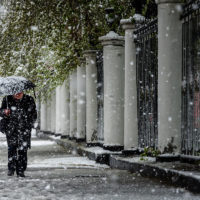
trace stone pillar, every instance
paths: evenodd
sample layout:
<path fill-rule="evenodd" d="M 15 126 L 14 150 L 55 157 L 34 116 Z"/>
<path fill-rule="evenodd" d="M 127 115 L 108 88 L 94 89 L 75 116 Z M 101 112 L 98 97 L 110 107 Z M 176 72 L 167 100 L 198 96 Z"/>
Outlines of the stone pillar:
<path fill-rule="evenodd" d="M 133 33 L 139 23 L 144 20 L 144 17 L 140 15 L 136 14 L 133 16 L 134 20 L 134 24 L 131 18 L 129 19 L 125 19 L 121 20 L 121 23 L 122 27 L 125 31 L 125 91 L 124 101 L 125 99 L 124 106 L 124 149 L 127 150 L 138 147 L 138 131 L 137 110 L 137 92 L 136 71 L 136 46 L 134 42 L 134 35 Z"/>
<path fill-rule="evenodd" d="M 104 67 L 104 148 L 111 150 L 122 150 L 124 145 L 124 37 L 120 36 L 112 31 L 105 36 L 99 38 L 102 43 L 103 47 Z"/>
<path fill-rule="evenodd" d="M 46 102 L 43 101 L 41 104 L 40 119 L 40 130 L 43 131 L 47 131 L 47 106 Z"/>
<path fill-rule="evenodd" d="M 96 51 L 94 50 L 84 51 L 84 55 L 86 59 L 86 141 L 88 146 L 91 145 L 96 145 L 97 143 L 97 75 L 96 56 Z"/>
<path fill-rule="evenodd" d="M 69 108 L 70 110 L 69 103 L 69 81 L 67 78 L 67 81 L 66 79 L 61 87 L 61 100 L 62 98 L 61 105 L 61 134 L 62 134 L 61 138 L 67 138 L 69 136 L 70 128 L 70 115 Z"/>
<path fill-rule="evenodd" d="M 177 9 L 182 1 L 180 0 L 157 0 L 158 8 L 158 148 L 164 153 L 180 152 L 181 146 L 181 94 L 182 72 L 182 24 L 180 20 L 180 9 Z"/>
<path fill-rule="evenodd" d="M 56 90 L 52 91 L 51 100 L 51 107 L 50 105 L 51 109 L 51 132 L 55 134 L 56 130 L 56 91 L 54 91 Z"/>
<path fill-rule="evenodd" d="M 75 69 L 70 75 L 70 135 L 70 139 L 74 139 L 76 138 L 77 126 L 77 69 Z"/>
<path fill-rule="evenodd" d="M 63 99 L 61 97 L 61 86 L 58 86 L 56 89 L 56 114 L 55 112 L 56 116 L 55 128 L 55 132 L 57 135 L 61 135 L 61 123 L 62 125 L 61 117 L 61 113 L 62 109 L 63 109 L 61 104 L 62 104 Z"/>
<path fill-rule="evenodd" d="M 37 119 L 34 125 L 34 128 L 36 129 L 36 133 L 38 130 L 42 130 L 40 129 L 41 123 L 41 101 L 38 99 L 40 98 L 36 99 L 36 103 L 37 115 Z"/>
<path fill-rule="evenodd" d="M 86 133 L 86 74 L 85 63 L 85 59 L 81 59 L 81 63 L 80 67 L 77 68 L 77 138 L 76 138 L 78 142 L 83 141 L 85 141 Z"/>
<path fill-rule="evenodd" d="M 51 132 L 51 120 L 52 122 L 51 117 L 51 99 L 50 97 L 47 101 L 46 106 L 46 118 L 47 122 L 46 123 L 47 127 L 47 131 L 50 132 Z"/>

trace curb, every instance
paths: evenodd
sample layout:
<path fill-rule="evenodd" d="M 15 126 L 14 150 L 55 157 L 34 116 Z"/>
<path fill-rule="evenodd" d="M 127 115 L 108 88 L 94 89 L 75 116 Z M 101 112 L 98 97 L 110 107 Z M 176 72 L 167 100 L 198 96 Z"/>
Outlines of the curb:
<path fill-rule="evenodd" d="M 97 154 L 93 152 L 89 151 L 86 150 L 86 146 L 85 148 L 84 146 L 80 144 L 80 145 L 73 142 L 74 141 L 69 141 L 67 142 L 63 141 L 56 139 L 58 140 L 55 140 L 57 144 L 63 146 L 63 147 L 69 149 L 67 150 L 76 151 L 79 155 L 83 156 L 87 156 L 90 159 L 95 161 L 101 164 L 107 164 L 108 166 L 109 162 L 109 154 L 105 153 L 101 154 Z"/>
<path fill-rule="evenodd" d="M 134 162 L 130 162 L 122 160 L 113 155 L 111 155 L 109 164 L 111 168 L 115 168 L 125 170 L 127 170 L 133 173 L 137 172 L 141 174 L 142 176 L 150 178 L 156 178 L 163 181 L 164 182 L 169 183 L 175 186 L 182 187 L 192 192 L 196 193 L 200 193 L 200 178 L 198 178 L 191 174 L 191 175 L 177 170 L 169 169 L 151 165 L 151 164 L 138 163 Z"/>
<path fill-rule="evenodd" d="M 56 142 L 57 144 L 70 151 L 74 151 L 78 153 L 78 154 L 82 156 L 86 156 L 91 160 L 93 160 L 101 164 L 105 164 L 109 165 L 110 155 L 113 154 L 118 154 L 116 155 L 122 154 L 118 152 L 118 153 L 106 150 L 103 151 L 106 153 L 98 153 L 88 150 L 92 148 L 93 147 L 87 147 L 85 143 L 76 143 L 75 141 L 71 140 L 63 139 L 59 139 L 53 136 L 44 134 L 39 134 L 38 137 L 40 138 L 49 139 Z M 100 146 L 99 148 L 101 148 Z"/>
<path fill-rule="evenodd" d="M 76 151 L 79 155 L 83 156 L 87 156 L 88 158 L 97 162 L 101 164 L 106 164 L 110 166 L 112 168 L 124 170 L 127 170 L 133 173 L 139 173 L 143 176 L 145 177 L 158 179 L 175 186 L 181 187 L 195 193 L 200 193 L 200 176 L 198 177 L 194 175 L 191 173 L 186 173 L 183 171 L 175 170 L 173 169 L 156 166 L 152 164 L 148 163 L 131 162 L 126 160 L 123 160 L 122 153 L 120 152 L 115 152 L 107 151 L 106 149 L 105 153 L 97 153 L 90 150 L 93 147 L 86 147 L 86 143 L 77 143 L 71 140 L 61 140 L 45 134 L 39 135 L 40 138 L 44 138 L 47 139 L 47 138 L 56 142 L 57 144 L 70 151 Z"/>

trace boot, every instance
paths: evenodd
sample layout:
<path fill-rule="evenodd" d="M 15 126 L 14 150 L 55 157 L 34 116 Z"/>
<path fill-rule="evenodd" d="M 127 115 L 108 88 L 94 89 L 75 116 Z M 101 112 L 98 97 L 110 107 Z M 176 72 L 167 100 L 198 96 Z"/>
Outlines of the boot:
<path fill-rule="evenodd" d="M 23 177 L 24 178 L 25 177 L 24 172 L 18 172 L 17 175 L 17 177 Z"/>
<path fill-rule="evenodd" d="M 12 170 L 8 170 L 7 176 L 8 175 L 9 176 L 13 176 L 14 175 L 14 171 Z"/>

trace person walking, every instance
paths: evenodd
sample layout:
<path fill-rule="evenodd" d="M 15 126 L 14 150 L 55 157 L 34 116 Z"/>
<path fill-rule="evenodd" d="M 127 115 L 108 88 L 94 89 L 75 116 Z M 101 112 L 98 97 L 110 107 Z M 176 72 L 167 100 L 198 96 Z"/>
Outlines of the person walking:
<path fill-rule="evenodd" d="M 27 167 L 27 152 L 31 147 L 31 131 L 37 118 L 37 114 L 36 107 L 34 99 L 30 96 L 23 93 L 24 92 L 20 92 L 13 95 L 9 95 L 3 98 L 2 104 L 0 110 L 0 115 L 3 119 L 4 127 L 4 131 L 3 131 L 6 135 L 7 142 L 8 146 L 8 176 L 13 176 L 16 170 L 17 177 L 25 177 L 24 173 Z"/>

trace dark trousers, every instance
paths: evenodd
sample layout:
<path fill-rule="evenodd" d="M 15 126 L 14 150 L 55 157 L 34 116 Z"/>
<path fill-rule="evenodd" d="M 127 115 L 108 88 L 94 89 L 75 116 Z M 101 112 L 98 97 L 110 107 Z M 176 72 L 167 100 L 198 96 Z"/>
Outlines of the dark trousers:
<path fill-rule="evenodd" d="M 24 172 L 26 170 L 27 166 L 27 149 L 19 150 L 17 146 L 15 145 L 9 145 L 8 148 L 8 170 L 15 171 L 16 169 L 17 174 L 21 172 Z"/>

